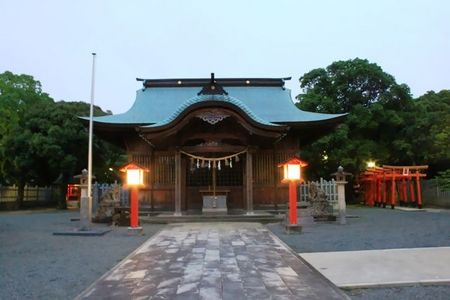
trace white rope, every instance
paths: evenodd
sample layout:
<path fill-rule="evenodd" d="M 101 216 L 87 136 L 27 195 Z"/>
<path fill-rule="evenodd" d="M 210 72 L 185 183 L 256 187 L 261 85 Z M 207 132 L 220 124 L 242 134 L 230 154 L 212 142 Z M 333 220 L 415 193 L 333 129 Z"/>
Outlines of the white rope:
<path fill-rule="evenodd" d="M 195 159 L 206 161 L 210 161 L 215 162 L 232 158 L 244 153 L 247 152 L 248 148 L 244 150 L 234 154 L 222 157 L 214 158 L 210 158 L 199 156 L 194 155 L 184 151 L 180 150 L 180 152 L 186 155 Z"/>

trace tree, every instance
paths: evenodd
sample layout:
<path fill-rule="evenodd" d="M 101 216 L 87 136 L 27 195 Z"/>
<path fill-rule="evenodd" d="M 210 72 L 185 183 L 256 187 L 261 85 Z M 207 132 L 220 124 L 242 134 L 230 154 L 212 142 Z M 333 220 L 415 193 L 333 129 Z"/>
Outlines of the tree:
<path fill-rule="evenodd" d="M 89 114 L 89 104 L 81 102 L 55 102 L 46 94 L 42 92 L 40 83 L 27 75 L 15 75 L 10 72 L 0 73 L 0 130 L 2 134 L 0 138 L 0 174 L 5 183 L 13 183 L 18 185 L 19 191 L 16 206 L 20 207 L 22 203 L 25 184 L 50 185 L 57 179 L 64 190 L 70 177 L 78 173 L 86 167 L 87 157 L 87 132 L 77 116 Z M 115 147 L 94 138 L 93 149 L 97 155 L 93 165 L 94 173 L 99 170 L 99 179 L 105 178 L 103 171 L 121 161 L 123 152 Z M 99 107 L 95 107 L 94 115 L 106 115 Z M 60 196 L 59 203 L 64 206 L 64 198 Z"/>
<path fill-rule="evenodd" d="M 410 110 L 406 112 L 405 116 L 408 126 L 405 126 L 400 135 L 406 137 L 411 143 L 413 161 L 418 164 L 430 164 L 429 175 L 434 176 L 439 172 L 450 168 L 450 90 L 443 90 L 438 93 L 431 91 L 413 101 L 413 105 Z"/>
<path fill-rule="evenodd" d="M 302 150 L 302 156 L 318 168 L 310 168 L 310 177 L 328 176 L 341 164 L 346 170 L 356 173 L 363 169 L 368 159 L 375 159 L 380 163 L 401 163 L 410 161 L 413 154 L 409 142 L 398 133 L 405 127 L 404 110 L 409 110 L 412 104 L 412 100 L 408 86 L 404 84 L 397 84 L 393 76 L 384 72 L 380 66 L 363 59 L 356 58 L 352 60 L 334 62 L 330 66 L 313 70 L 303 75 L 299 80 L 303 93 L 297 96 L 298 107 L 304 110 L 326 113 L 349 113 L 346 121 L 332 133 Z"/>
<path fill-rule="evenodd" d="M 0 131 L 2 134 L 0 137 L 0 170 L 4 178 L 3 181 L 12 182 L 18 185 L 18 194 L 16 206 L 20 207 L 22 204 L 24 188 L 26 183 L 32 181 L 34 177 L 31 171 L 33 162 L 32 158 L 27 154 L 31 137 L 31 133 L 27 130 L 23 130 L 23 126 L 26 119 L 25 115 L 29 108 L 34 106 L 39 103 L 48 104 L 52 102 L 51 98 L 47 94 L 42 92 L 41 85 L 39 82 L 34 80 L 32 76 L 26 75 L 15 75 L 9 71 L 0 74 Z"/>

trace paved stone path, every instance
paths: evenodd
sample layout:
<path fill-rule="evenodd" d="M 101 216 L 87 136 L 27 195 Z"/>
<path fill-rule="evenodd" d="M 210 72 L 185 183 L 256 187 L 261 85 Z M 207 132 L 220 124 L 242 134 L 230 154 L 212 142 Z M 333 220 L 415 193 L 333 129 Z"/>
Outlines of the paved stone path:
<path fill-rule="evenodd" d="M 346 299 L 346 295 L 316 271 L 309 267 L 262 225 L 257 223 L 187 223 L 179 225 L 170 225 L 146 242 L 126 259 L 103 276 L 76 299 L 234 299 Z"/>

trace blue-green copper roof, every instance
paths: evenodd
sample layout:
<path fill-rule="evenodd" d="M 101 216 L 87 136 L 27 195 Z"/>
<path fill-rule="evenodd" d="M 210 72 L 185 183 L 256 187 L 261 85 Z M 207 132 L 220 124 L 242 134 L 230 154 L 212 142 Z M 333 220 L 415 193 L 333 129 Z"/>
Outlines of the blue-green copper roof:
<path fill-rule="evenodd" d="M 226 95 L 222 95 L 199 95 L 194 97 L 190 99 L 185 102 L 174 111 L 169 117 L 165 119 L 160 122 L 147 126 L 148 127 L 154 127 L 166 125 L 170 123 L 174 120 L 184 111 L 192 105 L 203 102 L 210 101 L 217 101 L 231 104 L 237 106 L 256 122 L 267 125 L 278 126 L 277 124 L 270 123 L 254 114 L 243 102 L 233 97 Z"/>
<path fill-rule="evenodd" d="M 225 101 L 233 104 L 239 107 L 249 115 L 254 120 L 264 124 L 279 123 L 296 123 L 322 121 L 333 119 L 343 116 L 343 114 L 325 114 L 302 111 L 295 106 L 292 100 L 289 89 L 273 86 L 243 86 L 239 87 L 223 87 L 228 92 L 228 96 L 208 95 L 196 96 L 201 89 L 198 87 L 166 87 L 146 88 L 137 91 L 135 102 L 127 112 L 119 114 L 93 118 L 95 122 L 115 124 L 130 124 L 149 125 L 158 123 L 158 125 L 168 122 L 177 116 L 190 105 L 202 101 L 213 100 Z"/>

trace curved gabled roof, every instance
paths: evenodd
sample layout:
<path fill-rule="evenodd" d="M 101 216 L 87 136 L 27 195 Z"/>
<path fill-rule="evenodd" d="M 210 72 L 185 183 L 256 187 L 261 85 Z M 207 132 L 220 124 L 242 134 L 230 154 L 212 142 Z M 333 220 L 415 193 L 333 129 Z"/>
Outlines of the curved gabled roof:
<path fill-rule="evenodd" d="M 119 114 L 99 117 L 95 117 L 94 121 L 98 123 L 120 125 L 143 125 L 162 124 L 174 118 L 190 105 L 196 103 L 203 101 L 210 100 L 214 97 L 220 101 L 226 101 L 239 107 L 258 123 L 274 125 L 274 123 L 283 124 L 298 124 L 314 122 L 331 121 L 343 118 L 346 114 L 325 114 L 302 111 L 295 106 L 290 95 L 290 90 L 280 86 L 228 86 L 224 88 L 229 95 L 197 95 L 201 88 L 197 87 L 181 87 L 159 87 L 145 88 L 137 91 L 135 102 L 127 112 Z"/>
<path fill-rule="evenodd" d="M 165 119 L 160 122 L 150 125 L 144 127 L 155 127 L 167 125 L 173 121 L 179 116 L 186 110 L 193 105 L 200 103 L 211 101 L 222 102 L 234 105 L 241 109 L 245 113 L 252 119 L 257 122 L 265 125 L 274 126 L 280 126 L 269 122 L 259 117 L 253 112 L 241 101 L 233 97 L 226 95 L 216 94 L 218 95 L 199 95 L 194 97 L 190 99 L 185 102 L 179 107 L 170 115 Z"/>

